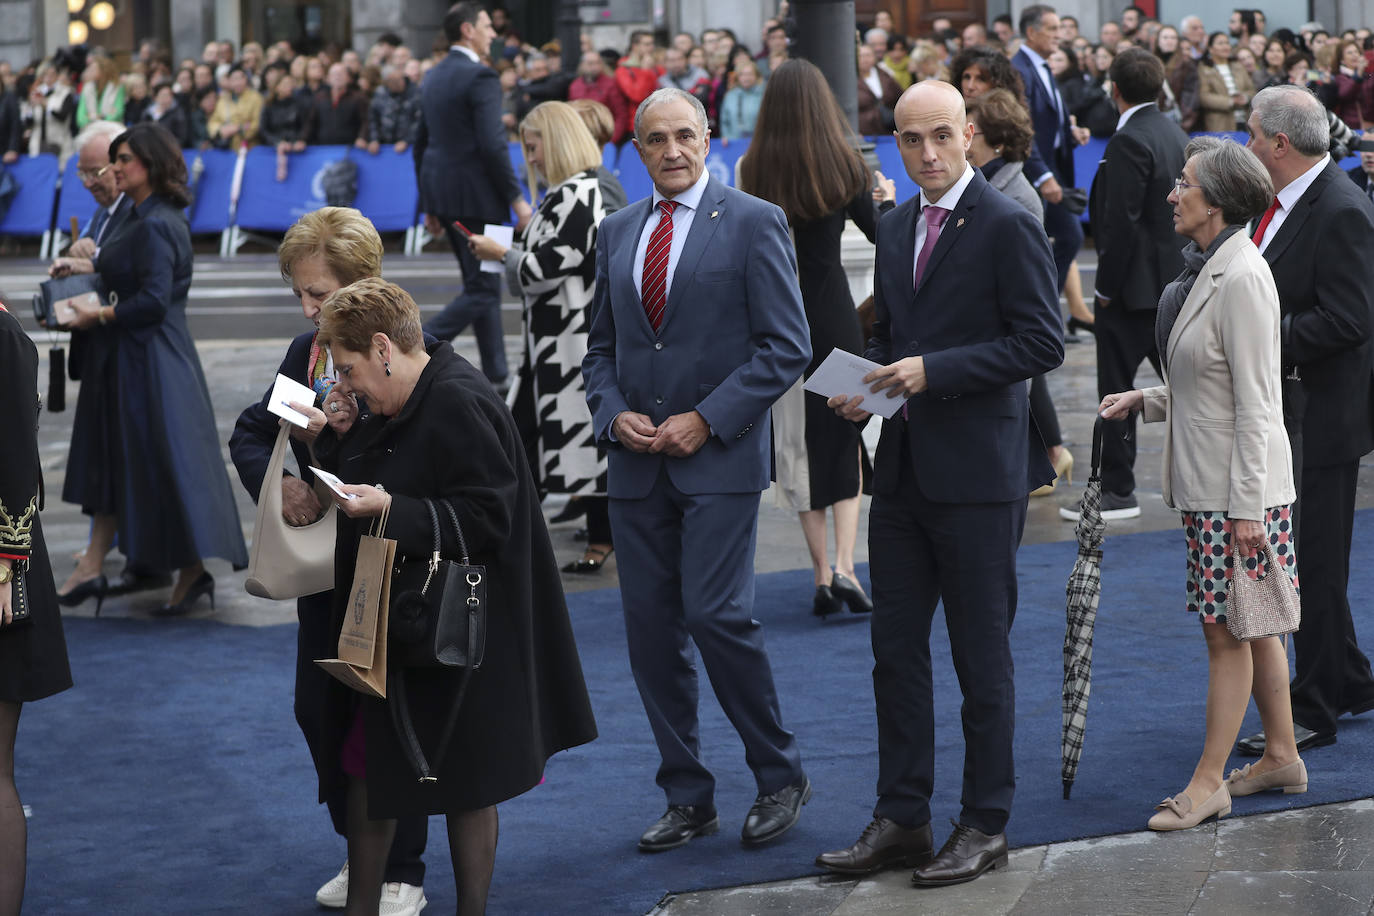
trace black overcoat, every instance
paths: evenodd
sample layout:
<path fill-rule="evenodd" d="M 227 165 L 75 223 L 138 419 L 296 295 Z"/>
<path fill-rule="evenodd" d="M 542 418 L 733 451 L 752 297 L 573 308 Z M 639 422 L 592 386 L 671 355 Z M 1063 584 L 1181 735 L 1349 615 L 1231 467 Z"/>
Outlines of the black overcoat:
<path fill-rule="evenodd" d="M 432 528 L 422 498 L 447 497 L 454 504 L 474 563 L 487 566 L 489 622 L 484 665 L 472 676 L 454 739 L 434 785 L 421 787 L 402 753 L 385 701 L 362 697 L 370 817 L 376 818 L 457 812 L 485 807 L 521 794 L 539 783 L 546 760 L 554 753 L 595 739 L 596 730 L 554 555 L 520 437 L 508 409 L 484 376 L 443 341 L 428 345 L 431 358 L 402 410 L 392 419 L 377 414 L 359 421 L 340 443 L 327 428 L 317 442 L 317 455 L 347 483 L 383 485 L 394 496 L 386 536 L 396 540 L 398 554 L 425 559 L 431 550 Z M 411 671 L 408 687 L 418 737 L 431 760 L 459 679 L 456 671 Z M 333 631 L 337 636 L 352 581 L 359 538 L 367 532 L 372 519 L 349 519 L 340 512 Z M 445 522 L 443 556 L 457 558 L 456 540 Z"/>

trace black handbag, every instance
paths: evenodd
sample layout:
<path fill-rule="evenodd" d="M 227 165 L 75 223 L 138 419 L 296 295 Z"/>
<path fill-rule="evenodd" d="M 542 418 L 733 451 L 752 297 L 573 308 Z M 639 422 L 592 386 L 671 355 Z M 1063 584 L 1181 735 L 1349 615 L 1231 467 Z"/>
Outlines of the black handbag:
<path fill-rule="evenodd" d="M 484 655 L 487 615 L 485 566 L 471 564 L 458 517 L 451 503 L 441 500 L 456 534 L 461 563 L 441 558 L 440 522 L 434 501 L 425 500 L 433 532 L 433 552 L 427 561 L 402 561 L 393 571 L 388 629 L 388 707 L 404 753 L 422 784 L 433 784 L 454 733 L 464 697 L 473 671 L 480 667 Z M 414 729 L 406 687 L 407 668 L 458 668 L 463 671 L 443 727 L 433 764 L 429 761 Z"/>
<path fill-rule="evenodd" d="M 26 579 L 27 564 L 23 561 L 15 561 L 12 566 L 11 595 L 11 603 L 13 618 L 11 623 L 0 628 L 0 633 L 32 623 L 30 597 Z"/>
<path fill-rule="evenodd" d="M 39 292 L 32 297 L 32 309 L 36 321 L 47 328 L 55 329 L 69 324 L 74 317 L 71 312 L 71 304 L 73 300 L 87 299 L 93 304 L 100 306 L 117 304 L 117 297 L 115 293 L 106 294 L 102 280 L 98 274 L 75 274 L 70 276 L 45 280 L 39 286 Z"/>

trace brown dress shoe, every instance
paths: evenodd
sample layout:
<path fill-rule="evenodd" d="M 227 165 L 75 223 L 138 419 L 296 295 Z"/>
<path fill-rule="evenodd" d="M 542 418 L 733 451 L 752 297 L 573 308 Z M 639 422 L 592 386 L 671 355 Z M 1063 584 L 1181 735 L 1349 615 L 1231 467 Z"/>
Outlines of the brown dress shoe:
<path fill-rule="evenodd" d="M 951 821 L 955 829 L 934 860 L 915 870 L 912 880 L 914 885 L 922 887 L 936 887 L 958 884 L 974 880 L 986 871 L 1008 865 L 1008 856 L 1005 834 L 987 835 L 970 826 Z"/>
<path fill-rule="evenodd" d="M 914 829 L 906 828 L 887 818 L 875 817 L 864 830 L 857 842 L 848 848 L 820 854 L 815 861 L 816 865 L 834 872 L 846 874 L 869 874 L 891 866 L 914 867 L 930 861 L 933 851 L 933 836 L 929 823 Z"/>

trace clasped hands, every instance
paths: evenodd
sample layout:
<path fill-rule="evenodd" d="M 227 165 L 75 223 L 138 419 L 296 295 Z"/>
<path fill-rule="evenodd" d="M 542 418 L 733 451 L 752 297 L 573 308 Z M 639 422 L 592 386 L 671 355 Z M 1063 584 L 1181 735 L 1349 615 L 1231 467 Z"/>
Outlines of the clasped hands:
<path fill-rule="evenodd" d="M 612 427 L 616 440 L 629 450 L 640 453 L 659 454 L 682 458 L 689 457 L 698 451 L 710 435 L 709 423 L 695 410 L 673 415 L 655 426 L 647 415 L 628 410 L 620 413 L 614 420 Z"/>
<path fill-rule="evenodd" d="M 870 393 L 875 395 L 886 389 L 888 398 L 908 398 L 926 390 L 928 385 L 922 356 L 911 356 L 874 370 L 863 377 L 863 383 L 870 385 Z M 827 403 L 841 418 L 852 421 L 866 420 L 872 414 L 859 406 L 866 400 L 864 396 L 837 395 L 828 399 Z"/>

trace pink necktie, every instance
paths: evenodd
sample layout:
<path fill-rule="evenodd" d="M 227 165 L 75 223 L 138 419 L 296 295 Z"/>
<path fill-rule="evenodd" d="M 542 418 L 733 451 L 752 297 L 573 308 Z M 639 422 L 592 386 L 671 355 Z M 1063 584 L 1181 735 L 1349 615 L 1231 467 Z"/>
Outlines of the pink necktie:
<path fill-rule="evenodd" d="M 673 233 L 673 212 L 678 204 L 672 201 L 664 200 L 659 202 L 660 218 L 651 234 L 646 251 L 641 280 L 641 300 L 652 328 L 657 332 L 661 325 L 666 305 L 666 278 Z"/>
<path fill-rule="evenodd" d="M 923 208 L 926 225 L 926 235 L 915 265 L 914 278 L 914 288 L 919 288 L 925 270 L 935 246 L 938 241 L 941 229 L 950 212 L 944 208 L 933 205 L 928 205 Z"/>

